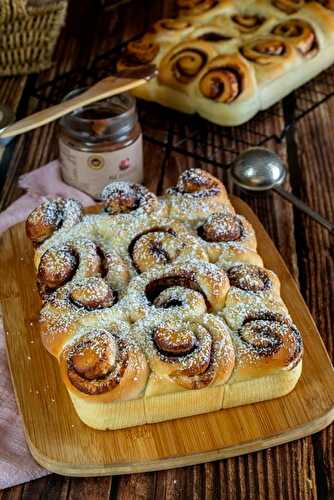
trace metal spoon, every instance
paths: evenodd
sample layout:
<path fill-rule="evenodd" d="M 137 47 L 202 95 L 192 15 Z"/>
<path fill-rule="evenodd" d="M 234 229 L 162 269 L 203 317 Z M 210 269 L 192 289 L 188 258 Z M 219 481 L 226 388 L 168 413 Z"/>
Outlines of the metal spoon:
<path fill-rule="evenodd" d="M 233 164 L 231 170 L 232 177 L 235 183 L 244 189 L 252 191 L 266 191 L 272 189 L 322 225 L 332 233 L 334 233 L 334 224 L 330 222 L 291 193 L 283 189 L 281 185 L 284 181 L 287 175 L 287 169 L 278 155 L 265 148 L 256 147 L 249 149 L 240 155 Z"/>

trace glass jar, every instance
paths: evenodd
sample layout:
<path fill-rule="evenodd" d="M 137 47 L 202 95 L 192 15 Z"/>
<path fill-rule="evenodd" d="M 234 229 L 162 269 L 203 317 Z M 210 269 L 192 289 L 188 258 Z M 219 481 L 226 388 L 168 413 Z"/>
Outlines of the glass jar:
<path fill-rule="evenodd" d="M 121 180 L 139 183 L 143 182 L 143 152 L 141 128 L 137 116 L 135 98 L 129 94 L 124 93 L 78 109 L 60 119 L 59 149 L 61 164 L 61 172 L 65 182 L 85 192 L 98 200 L 104 186 L 115 180 Z M 77 90 L 69 94 L 67 98 L 73 97 L 83 91 Z"/>

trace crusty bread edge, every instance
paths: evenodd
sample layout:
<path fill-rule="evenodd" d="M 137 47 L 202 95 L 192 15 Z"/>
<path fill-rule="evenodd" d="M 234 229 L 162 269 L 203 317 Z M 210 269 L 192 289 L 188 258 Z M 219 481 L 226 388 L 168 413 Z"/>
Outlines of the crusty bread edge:
<path fill-rule="evenodd" d="M 172 393 L 126 401 L 118 401 L 110 403 L 99 403 L 78 397 L 74 392 L 68 391 L 74 407 L 80 419 L 90 427 L 101 430 L 114 430 L 149 423 L 153 423 L 191 416 L 272 399 L 284 396 L 293 390 L 299 380 L 302 370 L 302 360 L 293 369 L 282 371 L 276 374 L 255 379 L 222 385 L 199 390 L 192 390 Z"/>
<path fill-rule="evenodd" d="M 285 396 L 294 389 L 302 373 L 302 360 L 297 364 L 293 369 L 282 371 L 276 374 L 266 376 L 256 379 L 251 379 L 233 383 L 233 380 L 225 385 L 223 404 L 223 408 L 229 408 L 258 402 Z"/>

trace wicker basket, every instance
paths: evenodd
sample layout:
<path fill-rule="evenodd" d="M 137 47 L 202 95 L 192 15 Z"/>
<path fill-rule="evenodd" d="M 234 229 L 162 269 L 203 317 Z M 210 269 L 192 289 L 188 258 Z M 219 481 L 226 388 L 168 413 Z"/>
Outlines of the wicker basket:
<path fill-rule="evenodd" d="M 52 64 L 52 58 L 53 50 L 65 18 L 67 6 L 67 0 L 0 0 L 0 76 L 19 75 L 38 72 L 47 68 Z"/>

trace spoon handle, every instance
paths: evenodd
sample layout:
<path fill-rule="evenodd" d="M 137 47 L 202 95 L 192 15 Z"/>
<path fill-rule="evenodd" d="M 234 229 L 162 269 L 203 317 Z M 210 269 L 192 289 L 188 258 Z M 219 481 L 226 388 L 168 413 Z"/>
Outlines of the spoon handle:
<path fill-rule="evenodd" d="M 293 194 L 285 190 L 280 186 L 276 186 L 272 188 L 285 199 L 289 201 L 299 209 L 305 213 L 318 222 L 333 234 L 334 234 L 334 224 L 330 222 L 322 216 L 307 205 Z"/>
<path fill-rule="evenodd" d="M 0 130 L 0 138 L 16 136 L 56 120 L 80 107 L 90 104 L 135 88 L 144 84 L 156 74 L 156 67 L 153 65 L 148 65 L 140 71 L 124 71 L 114 76 L 108 76 L 77 96 L 24 118 L 15 123 Z"/>

